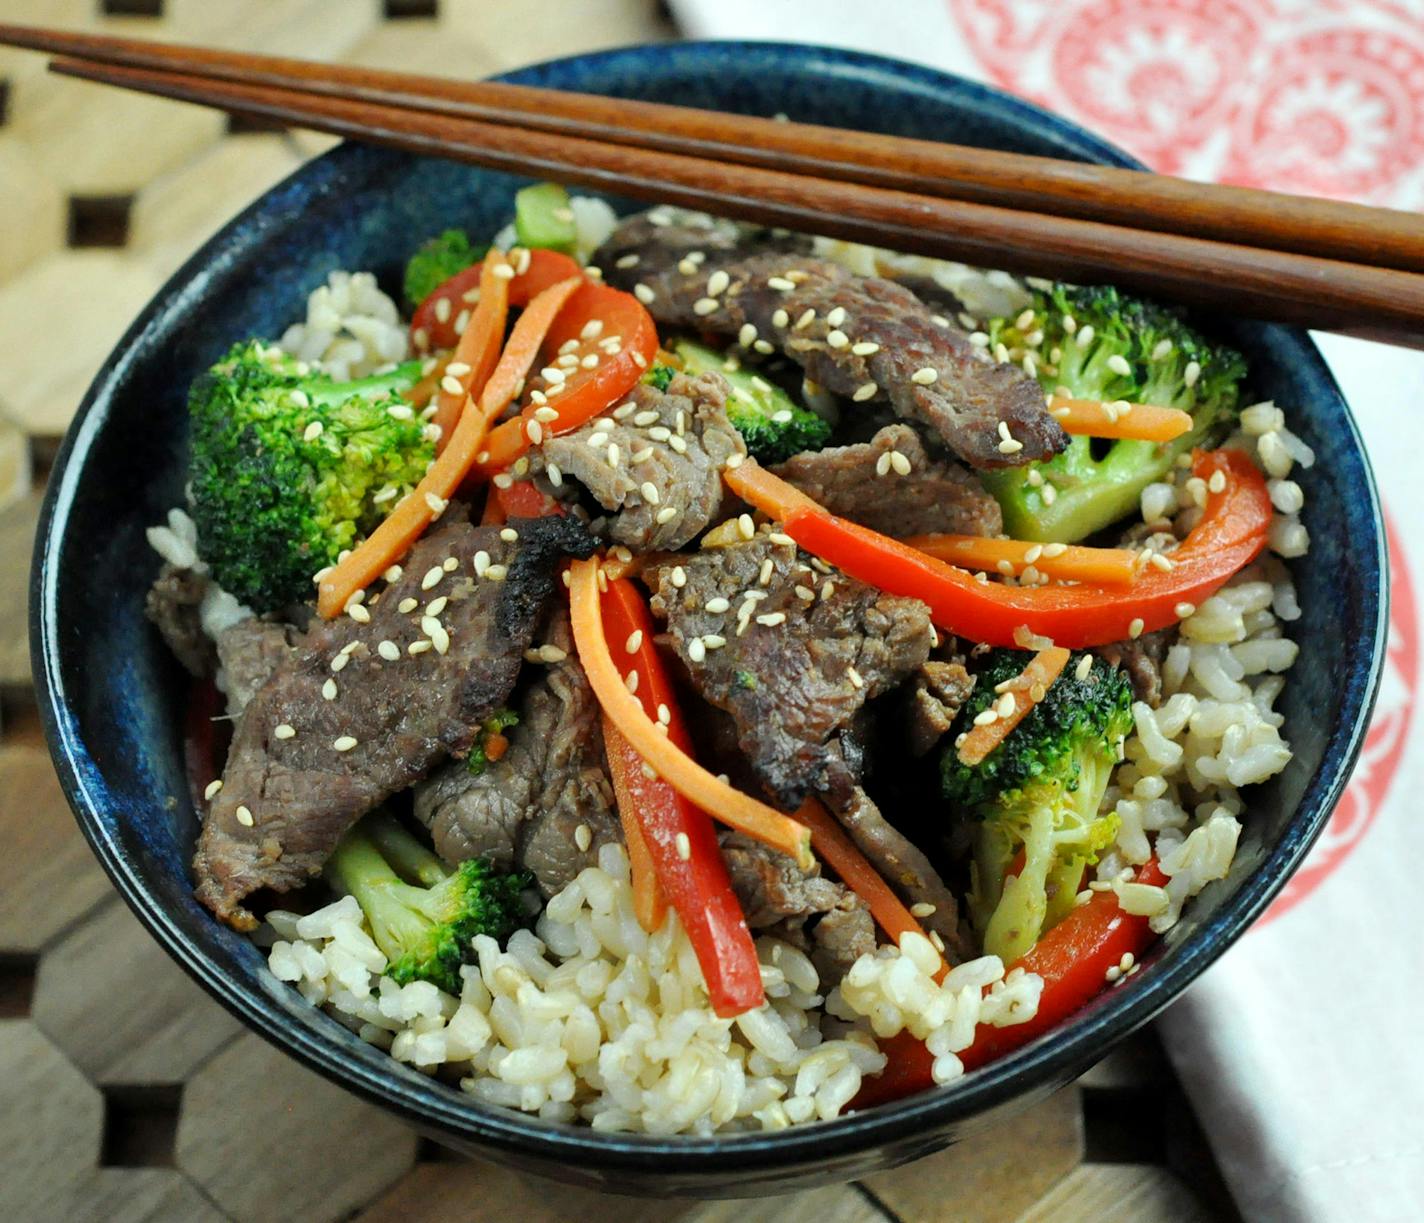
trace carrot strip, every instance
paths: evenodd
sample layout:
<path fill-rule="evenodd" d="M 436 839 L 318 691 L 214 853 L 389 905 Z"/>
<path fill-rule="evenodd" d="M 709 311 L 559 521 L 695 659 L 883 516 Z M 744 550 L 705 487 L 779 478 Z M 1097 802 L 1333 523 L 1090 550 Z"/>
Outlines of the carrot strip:
<path fill-rule="evenodd" d="M 810 850 L 810 834 L 804 824 L 739 791 L 713 775 L 661 734 L 636 697 L 627 691 L 609 651 L 599 600 L 599 559 L 575 560 L 570 567 L 570 604 L 572 628 L 581 663 L 605 713 L 650 766 L 673 788 L 717 819 L 794 858 L 803 869 L 810 869 L 814 862 Z"/>
<path fill-rule="evenodd" d="M 919 551 L 962 568 L 1018 576 L 1030 565 L 1049 578 L 1106 585 L 1126 585 L 1134 581 L 1140 572 L 1134 563 L 1138 556 L 1130 550 L 1059 544 L 1045 544 L 958 534 L 923 534 L 903 538 L 901 542 Z"/>
<path fill-rule="evenodd" d="M 807 798 L 794 817 L 810 828 L 813 849 L 839 876 L 842 882 L 864 901 L 873 918 L 897 946 L 903 934 L 914 932 L 928 939 L 923 928 L 834 818 L 816 798 Z M 937 980 L 942 978 L 948 967 L 943 960 L 935 975 Z"/>
<path fill-rule="evenodd" d="M 403 397 L 415 408 L 423 409 L 438 392 L 440 382 L 443 377 L 445 369 L 451 358 L 448 352 L 435 359 L 436 365 L 416 383 Z"/>
<path fill-rule="evenodd" d="M 500 268 L 509 266 L 502 256 L 491 255 L 482 265 L 479 284 L 481 306 L 492 296 L 489 309 L 474 311 L 446 366 L 462 364 L 468 368 L 464 375 L 451 375 L 460 386 L 459 392 L 446 391 L 444 373 L 438 378 L 438 407 L 432 420 L 440 429 L 436 453 L 445 448 L 465 406 L 472 396 L 480 393 L 489 380 L 499 358 L 507 316 L 510 278 L 498 272 Z"/>
<path fill-rule="evenodd" d="M 328 620 L 342 613 L 351 595 L 367 586 L 388 567 L 401 559 L 443 508 L 477 460 L 491 420 L 498 416 L 512 399 L 537 354 L 543 335 L 559 309 L 580 281 L 573 279 L 550 287 L 533 300 L 521 316 L 495 368 L 481 394 L 478 411 L 463 411 L 444 451 L 439 454 L 415 490 L 404 498 L 378 528 L 330 571 L 319 584 L 318 613 Z M 484 314 L 491 325 L 498 316 L 498 301 L 482 296 L 475 315 Z"/>
<path fill-rule="evenodd" d="M 726 467 L 723 471 L 724 481 L 741 499 L 775 520 L 785 522 L 795 510 L 823 513 L 827 512 L 816 501 L 769 471 L 754 460 L 748 458 L 735 467 Z"/>
<path fill-rule="evenodd" d="M 958 745 L 958 758 L 966 765 L 977 765 L 1010 734 L 1062 672 L 1070 657 L 1070 651 L 1062 647 L 1049 647 L 1038 652 L 1029 662 L 1020 676 L 1006 685 L 1003 694 L 1012 697 L 1013 711 L 1007 714 L 1000 712 L 995 721 L 973 726 Z"/>
<path fill-rule="evenodd" d="M 486 736 L 484 748 L 486 759 L 491 763 L 499 761 L 507 752 L 510 744 L 508 737 L 500 733 L 496 733 Z"/>
<path fill-rule="evenodd" d="M 1189 432 L 1193 424 L 1192 417 L 1187 412 L 1177 409 L 1123 401 L 1105 402 L 1069 398 L 1054 395 L 1047 408 L 1068 434 L 1163 443 L 1171 441 Z"/>
<path fill-rule="evenodd" d="M 644 930 L 651 934 L 662 927 L 670 904 L 656 876 L 656 869 L 637 814 L 637 804 L 627 785 L 626 775 L 621 769 L 611 768 L 610 773 L 629 860 L 635 915 Z M 602 717 L 605 748 L 611 764 L 624 740 L 617 728 L 606 714 Z"/>

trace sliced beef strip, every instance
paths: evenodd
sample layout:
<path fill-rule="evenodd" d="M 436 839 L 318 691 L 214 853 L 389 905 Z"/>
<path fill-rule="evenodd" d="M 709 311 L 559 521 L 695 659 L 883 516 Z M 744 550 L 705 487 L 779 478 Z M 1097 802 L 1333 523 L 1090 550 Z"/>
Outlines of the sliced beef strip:
<path fill-rule="evenodd" d="M 582 526 L 566 517 L 511 521 L 518 539 L 507 543 L 497 528 L 450 521 L 420 540 L 405 561 L 403 576 L 373 600 L 368 624 L 347 616 L 314 626 L 249 702 L 236 729 L 219 794 L 213 800 L 194 860 L 198 897 L 220 917 L 241 930 L 256 925 L 240 901 L 259 888 L 291 889 L 318 873 L 342 832 L 375 805 L 416 781 L 446 754 L 465 755 L 485 718 L 507 698 L 555 583 L 556 564 L 564 555 L 590 555 L 594 543 Z M 475 559 L 481 551 L 505 573 L 476 578 Z M 438 639 L 441 646 L 410 655 L 409 644 Z M 435 599 L 445 599 L 436 626 L 425 609 Z M 389 642 L 399 653 L 389 662 L 380 652 Z M 334 700 L 322 695 L 328 680 L 335 686 Z M 431 587 L 424 579 L 444 573 Z"/>
<path fill-rule="evenodd" d="M 543 666 L 518 704 L 519 723 L 509 731 L 509 751 L 478 775 L 472 775 L 462 760 L 449 763 L 415 788 L 415 814 L 430 830 L 437 852 L 452 865 L 477 856 L 489 856 L 502 865 L 518 864 L 532 871 L 545 897 L 557 892 L 587 866 L 595 864 L 600 845 L 621 840 L 611 785 L 605 768 L 599 706 L 575 653 L 567 610 L 557 603 L 551 610 L 540 642 L 566 652 L 563 661 Z M 589 845 L 579 849 L 580 825 L 588 827 Z"/>
<path fill-rule="evenodd" d="M 200 616 L 200 607 L 210 581 L 205 575 L 166 562 L 146 597 L 144 614 L 159 630 L 169 648 L 188 672 L 198 678 L 211 674 L 216 660 L 212 642 L 203 631 Z"/>
<path fill-rule="evenodd" d="M 919 917 L 923 924 L 942 938 L 947 954 L 957 961 L 969 954 L 960 937 L 957 902 L 925 854 L 891 824 L 861 785 L 862 762 L 852 740 L 844 736 L 830 747 L 825 779 L 822 791 L 826 804 L 881 875 L 908 905 L 933 905 L 932 911 Z"/>
<path fill-rule="evenodd" d="M 1000 507 L 974 474 L 959 463 L 930 458 L 915 430 L 901 422 L 880 429 L 868 443 L 803 452 L 772 470 L 832 512 L 887 535 L 898 537 L 915 534 L 944 532 L 995 537 L 1003 530 Z M 899 454 L 909 464 L 909 472 L 903 475 L 892 466 L 884 470 L 882 458 Z"/>
<path fill-rule="evenodd" d="M 1098 647 L 1095 652 L 1106 661 L 1125 670 L 1132 684 L 1135 696 L 1156 709 L 1163 701 L 1161 668 L 1168 647 L 1175 638 L 1176 627 L 1168 627 L 1139 637 Z"/>
<path fill-rule="evenodd" d="M 742 750 L 777 804 L 790 811 L 824 778 L 828 740 L 870 699 L 893 687 L 927 659 L 933 635 L 926 606 L 915 600 L 889 595 L 839 573 L 799 552 L 791 542 L 777 543 L 764 534 L 754 540 L 670 560 L 648 572 L 654 613 L 667 622 L 670 639 L 702 698 L 733 716 Z M 693 642 L 698 640 L 700 657 L 693 657 Z"/>
<path fill-rule="evenodd" d="M 821 877 L 818 865 L 811 874 L 802 871 L 791 858 L 736 832 L 722 833 L 720 842 L 731 880 L 750 928 L 776 935 L 808 951 L 820 975 L 823 991 L 836 984 L 860 955 L 875 952 L 876 940 L 873 920 L 863 902 L 841 883 Z"/>
<path fill-rule="evenodd" d="M 228 715 L 239 715 L 257 692 L 288 657 L 299 639 L 298 631 L 288 624 L 250 617 L 230 625 L 219 632 L 215 641 L 219 668 L 217 678 L 219 688 L 226 694 Z"/>
<path fill-rule="evenodd" d="M 909 750 L 915 756 L 924 756 L 932 750 L 951 727 L 962 705 L 972 692 L 976 678 L 968 672 L 960 659 L 947 660 L 930 659 L 917 671 L 905 690 L 905 710 Z"/>
<path fill-rule="evenodd" d="M 969 465 L 982 468 L 1013 466 L 1055 455 L 1068 444 L 1067 434 L 1047 412 L 1040 384 L 1014 364 L 996 362 L 955 328 L 935 322 L 936 314 L 906 287 L 878 277 L 861 277 L 836 264 L 806 254 L 697 246 L 702 231 L 684 226 L 652 224 L 646 214 L 625 221 L 593 257 L 610 283 L 638 292 L 659 323 L 741 337 L 748 324 L 756 331 L 752 341 L 775 346 L 804 368 L 807 377 L 832 393 L 860 402 L 888 400 L 900 416 L 923 424 Z M 724 272 L 730 281 L 715 297 L 708 294 L 711 275 Z M 1002 424 L 1021 448 L 1008 453 L 1000 450 Z M 934 369 L 936 381 L 926 386 L 912 380 L 917 370 Z M 836 330 L 848 340 L 834 348 L 828 338 Z M 827 317 L 838 309 L 845 316 L 834 328 Z M 706 257 L 694 265 L 687 256 L 698 249 Z M 861 344 L 876 344 L 874 351 L 854 351 Z"/>
<path fill-rule="evenodd" d="M 678 549 L 703 531 L 720 511 L 724 496 L 721 470 L 731 455 L 745 456 L 743 440 L 726 418 L 725 403 L 729 387 L 719 373 L 707 373 L 695 377 L 679 374 L 672 379 L 666 391 L 641 383 L 615 412 L 571 433 L 545 441 L 542 447 L 543 465 L 555 464 L 562 478 L 578 480 L 611 515 L 604 528 L 611 539 L 636 551 Z"/>

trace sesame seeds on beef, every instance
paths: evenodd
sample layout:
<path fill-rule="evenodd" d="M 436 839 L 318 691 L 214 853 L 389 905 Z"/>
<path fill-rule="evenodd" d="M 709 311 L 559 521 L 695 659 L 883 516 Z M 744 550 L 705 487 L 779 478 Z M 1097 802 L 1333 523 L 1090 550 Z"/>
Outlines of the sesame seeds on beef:
<path fill-rule="evenodd" d="M 1067 445 L 1067 435 L 1046 410 L 1040 385 L 1019 367 L 995 361 L 903 286 L 877 277 L 863 277 L 799 250 L 729 239 L 724 228 L 687 224 L 655 225 L 644 215 L 625 220 L 595 256 L 610 283 L 633 290 L 660 323 L 734 336 L 750 351 L 767 354 L 778 350 L 800 365 L 816 384 L 855 403 L 887 401 L 898 415 L 922 425 L 972 467 L 995 468 L 1051 457 Z"/>
<path fill-rule="evenodd" d="M 317 874 L 342 832 L 376 804 L 419 779 L 444 756 L 466 754 L 483 720 L 507 698 L 554 586 L 556 562 L 564 555 L 589 555 L 593 541 L 575 520 L 553 518 L 511 521 L 517 540 L 502 539 L 500 529 L 450 520 L 416 544 L 398 581 L 333 621 L 316 623 L 249 701 L 237 726 L 220 790 L 213 799 L 195 859 L 199 899 L 239 929 L 255 924 L 240 902 L 260 887 L 286 891 Z M 378 648 L 385 641 L 399 647 L 394 661 Z"/>

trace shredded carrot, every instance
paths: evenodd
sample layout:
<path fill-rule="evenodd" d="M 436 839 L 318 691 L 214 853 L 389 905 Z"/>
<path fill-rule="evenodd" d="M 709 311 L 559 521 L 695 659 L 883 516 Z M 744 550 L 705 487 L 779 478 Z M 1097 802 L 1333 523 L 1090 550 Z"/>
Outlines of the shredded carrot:
<path fill-rule="evenodd" d="M 484 751 L 487 760 L 492 763 L 501 759 L 509 749 L 509 738 L 501 733 L 492 733 L 485 738 Z"/>
<path fill-rule="evenodd" d="M 1047 408 L 1069 434 L 1162 443 L 1171 441 L 1189 432 L 1194 424 L 1189 413 L 1178 409 L 1122 401 L 1106 402 L 1068 398 L 1054 395 Z"/>
<path fill-rule="evenodd" d="M 413 406 L 418 409 L 423 409 L 437 393 L 446 366 L 452 357 L 447 351 L 436 359 L 436 363 L 403 397 Z"/>
<path fill-rule="evenodd" d="M 1127 549 L 1104 548 L 998 539 L 980 536 L 949 534 L 927 534 L 905 537 L 901 542 L 917 550 L 962 568 L 1018 576 L 1030 565 L 1050 578 L 1106 585 L 1129 585 L 1141 572 L 1134 563 L 1138 555 Z"/>
<path fill-rule="evenodd" d="M 592 558 L 574 561 L 570 567 L 570 606 L 572 627 L 580 661 L 604 711 L 650 767 L 674 789 L 718 820 L 795 859 L 804 870 L 813 866 L 808 829 L 803 824 L 740 791 L 710 773 L 661 734 L 636 697 L 629 693 L 611 656 L 603 627 L 599 595 L 600 561 Z"/>
<path fill-rule="evenodd" d="M 626 557 L 615 556 L 616 548 L 603 556 L 602 571 L 605 578 L 611 582 L 627 577 L 636 577 L 642 572 L 646 559 L 646 555 L 628 553 Z"/>
<path fill-rule="evenodd" d="M 405 497 L 379 527 L 328 573 L 319 584 L 318 612 L 328 620 L 342 613 L 352 595 L 374 581 L 388 566 L 399 561 L 440 512 L 476 462 L 490 423 L 510 402 L 536 356 L 545 331 L 582 278 L 572 278 L 542 291 L 523 312 L 480 396 L 478 411 L 463 411 L 447 446 L 438 456 L 414 491 Z M 498 316 L 498 304 L 483 295 L 475 311 L 476 317 L 484 313 L 491 326 Z"/>
<path fill-rule="evenodd" d="M 753 459 L 746 459 L 734 468 L 723 468 L 723 480 L 742 500 L 776 520 L 785 522 L 790 513 L 798 509 L 824 513 L 823 507 L 793 486 L 769 472 Z"/>
<path fill-rule="evenodd" d="M 657 878 L 655 867 L 638 819 L 636 803 L 626 786 L 625 775 L 621 769 L 611 768 L 610 773 L 628 854 L 635 915 L 644 930 L 651 934 L 660 929 L 666 917 L 669 905 L 667 898 Z M 611 758 L 625 740 L 606 713 L 603 718 L 603 732 L 606 751 Z"/>
<path fill-rule="evenodd" d="M 897 946 L 903 934 L 914 932 L 929 939 L 923 928 L 856 845 L 842 827 L 816 798 L 807 798 L 794 817 L 810 829 L 814 851 L 840 876 L 841 881 L 865 903 L 873 918 Z M 935 978 L 939 980 L 948 969 L 943 960 Z"/>
<path fill-rule="evenodd" d="M 1002 701 L 1006 695 L 1012 699 L 1014 709 L 1008 713 L 1000 712 L 994 721 L 973 726 L 958 745 L 958 758 L 966 765 L 977 765 L 1002 742 L 1043 696 L 1062 671 L 1070 656 L 1069 649 L 1055 646 L 1041 650 L 1033 657 L 1019 676 L 1005 684 L 995 701 Z"/>
<path fill-rule="evenodd" d="M 438 406 L 432 421 L 441 430 L 436 445 L 438 454 L 446 446 L 468 401 L 479 394 L 488 382 L 500 356 L 507 315 L 510 279 L 495 273 L 498 267 L 508 265 L 502 257 L 486 259 L 482 267 L 479 284 L 480 304 L 492 295 L 493 299 L 483 318 L 476 317 L 482 312 L 475 309 L 446 366 L 465 365 L 468 372 L 454 377 L 461 389 L 453 394 L 444 388 L 444 372 L 438 380 Z"/>

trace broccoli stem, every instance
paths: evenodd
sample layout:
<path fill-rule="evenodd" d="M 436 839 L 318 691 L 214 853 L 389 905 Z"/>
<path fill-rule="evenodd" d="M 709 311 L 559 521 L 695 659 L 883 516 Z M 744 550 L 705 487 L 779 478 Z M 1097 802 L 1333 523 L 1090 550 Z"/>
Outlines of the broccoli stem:
<path fill-rule="evenodd" d="M 367 917 L 374 940 L 388 959 L 395 960 L 405 947 L 415 944 L 428 933 L 428 922 L 404 903 L 399 894 L 407 887 L 391 867 L 375 843 L 366 833 L 364 825 L 357 825 L 342 838 L 327 865 L 328 876 L 338 889 L 354 897 Z"/>
<path fill-rule="evenodd" d="M 367 835 L 388 864 L 407 881 L 414 881 L 430 888 L 449 877 L 451 873 L 440 859 L 423 845 L 387 812 L 378 812 L 367 818 L 364 826 Z"/>

